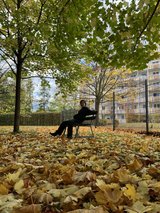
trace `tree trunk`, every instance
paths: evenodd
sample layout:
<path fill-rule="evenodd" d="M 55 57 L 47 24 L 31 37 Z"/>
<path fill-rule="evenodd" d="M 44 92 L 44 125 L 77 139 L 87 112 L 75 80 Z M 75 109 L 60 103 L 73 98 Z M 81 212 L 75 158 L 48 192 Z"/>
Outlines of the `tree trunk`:
<path fill-rule="evenodd" d="M 96 125 L 99 125 L 99 113 L 100 101 L 97 97 L 95 100 L 95 109 L 97 112 Z"/>
<path fill-rule="evenodd" d="M 21 63 L 17 65 L 16 83 L 16 88 L 15 103 L 15 107 L 14 122 L 14 128 L 13 132 L 16 133 L 20 132 L 19 131 L 20 121 L 20 101 L 21 97 L 20 99 L 21 95 L 21 75 L 22 69 L 22 65 Z"/>
<path fill-rule="evenodd" d="M 23 62 L 22 57 L 22 49 L 23 51 L 22 44 L 22 37 L 20 29 L 20 22 L 18 18 L 17 23 L 17 28 L 18 26 L 17 35 L 17 42 L 18 46 L 16 54 L 17 59 L 16 70 L 17 71 L 16 76 L 16 89 L 15 102 L 15 106 L 14 123 L 14 128 L 13 132 L 16 133 L 20 132 L 19 131 L 20 121 L 20 111 L 21 89 L 21 80 L 22 66 Z M 19 10 L 21 6 L 22 1 L 21 0 L 17 0 L 17 10 Z"/>

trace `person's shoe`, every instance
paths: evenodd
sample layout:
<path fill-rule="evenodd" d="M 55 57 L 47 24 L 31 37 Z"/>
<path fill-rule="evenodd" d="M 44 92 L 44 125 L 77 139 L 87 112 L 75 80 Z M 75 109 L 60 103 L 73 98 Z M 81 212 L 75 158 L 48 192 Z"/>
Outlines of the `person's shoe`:
<path fill-rule="evenodd" d="M 57 132 L 51 133 L 50 131 L 50 135 L 55 136 L 53 137 L 58 136 Z"/>
<path fill-rule="evenodd" d="M 67 136 L 68 139 L 72 139 L 72 136 Z"/>

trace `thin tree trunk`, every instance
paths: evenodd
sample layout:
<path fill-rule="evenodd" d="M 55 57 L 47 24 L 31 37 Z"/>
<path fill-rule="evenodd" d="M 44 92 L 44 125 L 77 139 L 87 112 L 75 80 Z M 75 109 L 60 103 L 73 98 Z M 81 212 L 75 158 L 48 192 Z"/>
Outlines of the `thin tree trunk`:
<path fill-rule="evenodd" d="M 18 64 L 17 67 L 16 83 L 16 88 L 15 103 L 15 107 L 14 122 L 14 128 L 13 132 L 16 133 L 20 132 L 19 131 L 20 121 L 20 108 L 21 92 L 21 77 L 22 65 L 20 64 Z"/>
<path fill-rule="evenodd" d="M 100 102 L 96 97 L 95 102 L 95 110 L 97 111 L 96 124 L 97 125 L 99 125 L 99 112 Z"/>
<path fill-rule="evenodd" d="M 14 128 L 13 132 L 16 133 L 20 132 L 19 131 L 20 121 L 20 108 L 21 92 L 21 80 L 22 66 L 23 62 L 22 61 L 22 37 L 20 29 L 20 22 L 18 18 L 17 23 L 18 30 L 17 33 L 17 44 L 18 46 L 16 54 L 17 58 L 17 62 L 16 66 L 17 70 L 16 77 L 16 89 L 15 102 L 15 106 L 14 123 Z M 21 6 L 22 1 L 21 0 L 17 0 L 17 10 L 19 10 Z"/>

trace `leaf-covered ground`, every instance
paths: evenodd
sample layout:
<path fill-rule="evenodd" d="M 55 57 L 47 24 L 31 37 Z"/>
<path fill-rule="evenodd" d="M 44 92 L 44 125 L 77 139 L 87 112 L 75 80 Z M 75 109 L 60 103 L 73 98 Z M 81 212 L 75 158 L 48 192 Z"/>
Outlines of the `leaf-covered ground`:
<path fill-rule="evenodd" d="M 94 139 L 84 138 L 73 139 L 69 141 L 64 138 L 54 138 L 48 134 L 51 129 L 42 127 L 35 129 L 26 129 L 23 133 L 16 135 L 11 134 L 4 130 L 0 136 L 0 213 L 58 213 L 62 212 L 75 213 L 101 213 L 114 212 L 119 213 L 123 212 L 132 213 L 142 213 L 147 212 L 152 213 L 156 213 L 160 212 L 160 138 L 152 137 L 119 131 L 113 132 L 107 129 L 98 127 L 96 130 L 96 136 Z M 80 131 L 86 134 L 87 128 Z"/>

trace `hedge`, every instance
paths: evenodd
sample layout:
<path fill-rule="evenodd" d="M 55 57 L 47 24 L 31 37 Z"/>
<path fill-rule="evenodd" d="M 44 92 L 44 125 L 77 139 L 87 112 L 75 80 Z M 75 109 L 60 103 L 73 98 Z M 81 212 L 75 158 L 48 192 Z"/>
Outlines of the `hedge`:
<path fill-rule="evenodd" d="M 59 113 L 32 113 L 28 115 L 21 115 L 20 118 L 20 125 L 27 126 L 46 126 L 59 125 L 61 120 L 61 114 Z M 14 114 L 0 114 L 0 125 L 2 126 L 6 126 L 13 125 L 14 121 Z"/>

